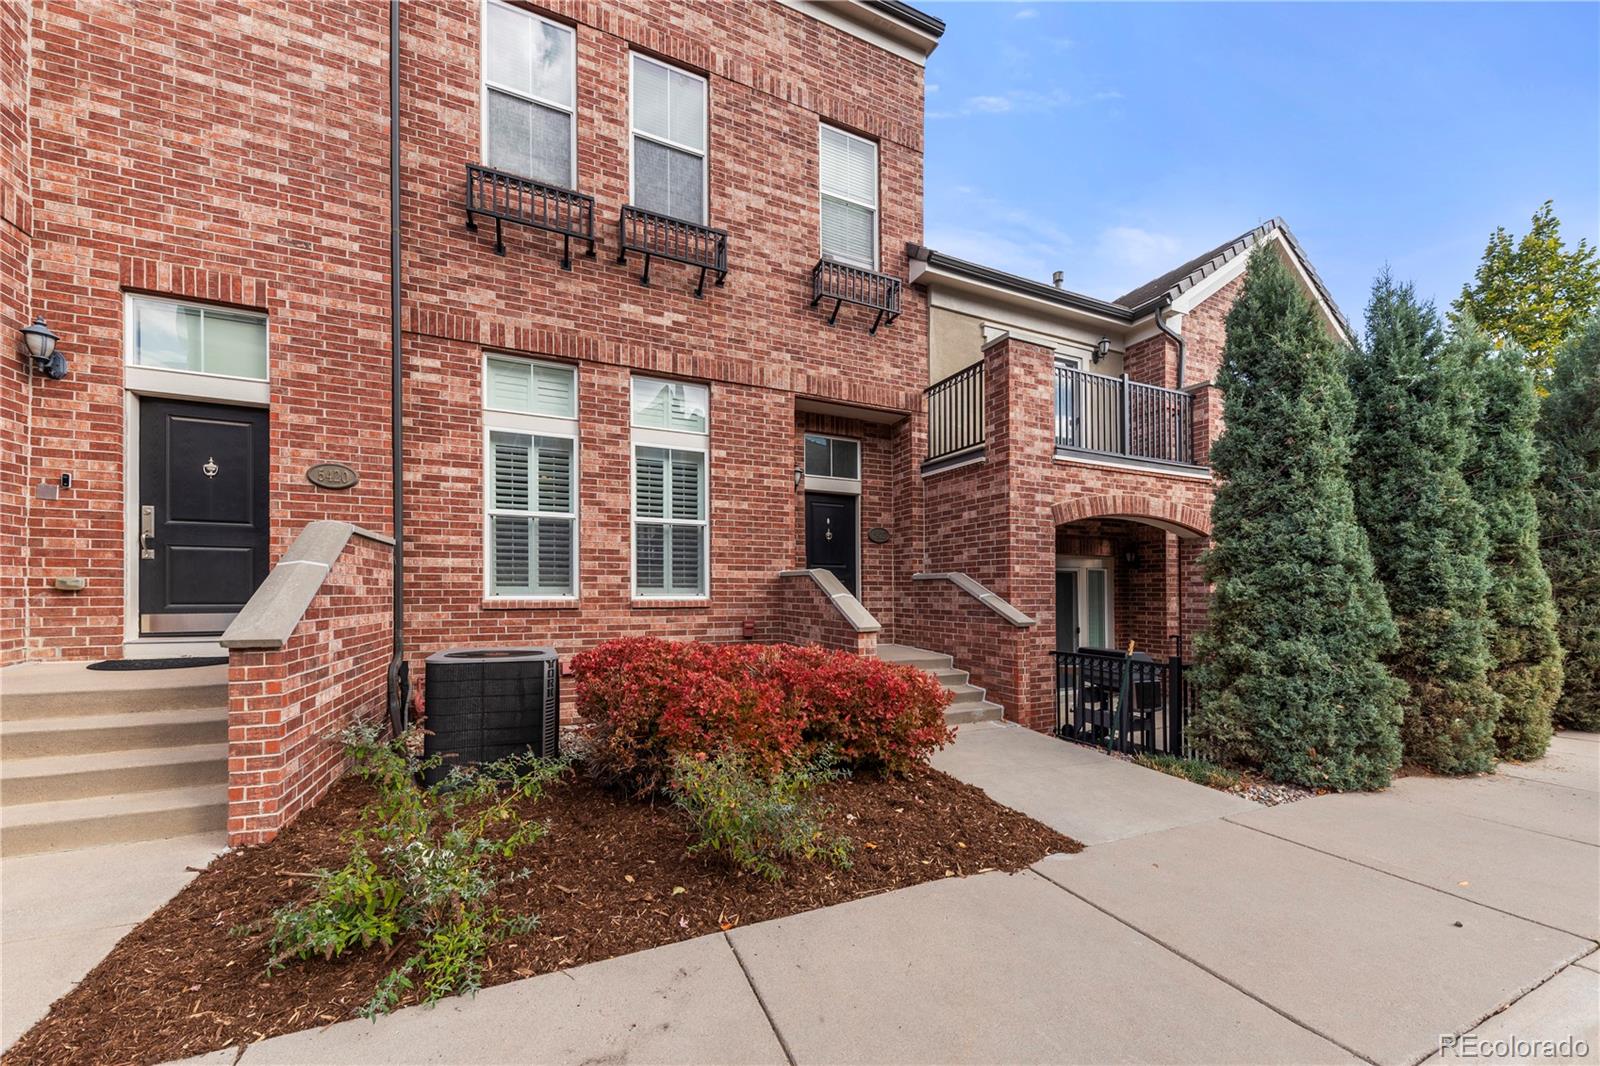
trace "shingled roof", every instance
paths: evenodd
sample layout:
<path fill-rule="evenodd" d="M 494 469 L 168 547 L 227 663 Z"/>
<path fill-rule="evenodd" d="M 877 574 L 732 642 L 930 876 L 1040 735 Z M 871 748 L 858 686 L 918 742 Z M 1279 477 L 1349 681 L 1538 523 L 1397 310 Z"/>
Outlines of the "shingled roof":
<path fill-rule="evenodd" d="M 1162 297 L 1176 298 L 1214 273 L 1236 257 L 1245 254 L 1269 233 L 1277 230 L 1298 258 L 1319 294 L 1347 336 L 1353 336 L 1350 326 L 1292 232 L 1281 218 L 1274 218 L 1216 247 L 1116 298 L 1113 303 L 1130 308 L 1140 308 Z"/>

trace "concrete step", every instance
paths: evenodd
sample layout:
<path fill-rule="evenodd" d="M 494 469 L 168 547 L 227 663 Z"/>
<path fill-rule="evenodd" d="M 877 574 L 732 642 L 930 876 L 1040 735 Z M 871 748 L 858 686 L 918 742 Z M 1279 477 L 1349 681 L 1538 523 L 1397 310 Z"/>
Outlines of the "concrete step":
<path fill-rule="evenodd" d="M 89 671 L 83 663 L 26 663 L 0 670 L 0 722 L 66 717 L 225 707 L 228 699 L 226 665 L 149 671 Z"/>
<path fill-rule="evenodd" d="M 953 668 L 953 660 L 949 655 L 904 645 L 892 644 L 879 644 L 876 650 L 878 657 L 883 660 L 930 671 Z"/>
<path fill-rule="evenodd" d="M 952 688 L 968 683 L 970 676 L 968 671 L 953 667 L 948 668 L 937 668 L 930 671 L 944 686 Z"/>
<path fill-rule="evenodd" d="M 971 724 L 977 722 L 1000 721 L 1004 718 L 1003 708 L 998 704 L 985 700 L 981 700 L 976 702 L 953 704 L 946 710 L 945 717 L 946 723 L 951 726 Z"/>
<path fill-rule="evenodd" d="M 120 794 L 0 808 L 0 855 L 11 856 L 116 843 L 181 836 L 226 829 L 227 791 L 226 783 L 185 788 Z"/>
<path fill-rule="evenodd" d="M 973 703 L 983 702 L 986 695 L 986 690 L 980 687 L 968 684 L 946 685 L 947 690 L 952 693 L 952 706 L 958 706 Z"/>
<path fill-rule="evenodd" d="M 80 755 L 92 753 L 224 743 L 227 739 L 227 711 L 224 706 L 192 709 L 45 718 L 0 722 L 0 758 L 7 762 L 43 757 Z"/>
<path fill-rule="evenodd" d="M 0 763 L 0 806 L 53 802 L 99 796 L 223 784 L 227 781 L 227 744 L 219 743 L 5 760 Z"/>

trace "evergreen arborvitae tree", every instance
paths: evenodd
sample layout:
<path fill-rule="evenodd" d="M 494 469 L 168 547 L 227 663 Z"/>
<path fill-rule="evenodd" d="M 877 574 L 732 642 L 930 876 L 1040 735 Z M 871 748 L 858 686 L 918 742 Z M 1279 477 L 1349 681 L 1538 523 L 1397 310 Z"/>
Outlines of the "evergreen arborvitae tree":
<path fill-rule="evenodd" d="M 1558 636 L 1566 653 L 1564 690 L 1554 712 L 1558 724 L 1572 729 L 1600 730 L 1600 317 L 1595 317 L 1558 352 L 1538 424 L 1541 472 L 1537 493 L 1541 524 L 1540 541 L 1542 558 L 1553 586 L 1558 620 Z"/>
<path fill-rule="evenodd" d="M 1495 731 L 1501 698 L 1489 685 L 1488 545 L 1483 515 L 1462 474 L 1471 447 L 1475 392 L 1459 352 L 1447 346 L 1433 305 L 1419 303 L 1410 285 L 1398 286 L 1385 274 L 1375 282 L 1368 310 L 1365 350 L 1350 353 L 1349 368 L 1356 409 L 1352 478 L 1357 509 L 1399 633 L 1399 644 L 1386 658 L 1393 675 L 1407 686 L 1401 735 L 1406 760 L 1440 772 L 1467 773 L 1492 770 L 1496 761 Z"/>
<path fill-rule="evenodd" d="M 1523 761 L 1543 756 L 1552 734 L 1552 711 L 1562 687 L 1561 649 L 1556 636 L 1556 617 L 1550 582 L 1539 556 L 1539 524 L 1533 491 L 1540 470 L 1534 428 L 1540 407 L 1524 353 L 1514 347 L 1497 351 L 1494 342 L 1469 319 L 1460 322 L 1450 343 L 1455 355 L 1470 370 L 1477 399 L 1475 441 L 1467 469 L 1468 483 L 1483 512 L 1488 543 L 1490 651 L 1495 663 L 1488 680 L 1503 700 L 1495 735 L 1500 756 Z"/>
<path fill-rule="evenodd" d="M 1341 790 L 1385 787 L 1399 763 L 1399 688 L 1379 661 L 1396 634 L 1355 509 L 1347 476 L 1352 406 L 1337 344 L 1325 333 L 1309 300 L 1274 251 L 1265 247 L 1253 252 L 1243 288 L 1227 319 L 1226 344 L 1217 380 L 1224 397 L 1224 431 L 1210 452 L 1219 481 L 1212 512 L 1212 547 L 1205 557 L 1206 577 L 1213 585 L 1208 627 L 1198 640 L 1199 707 L 1190 733 L 1203 750 L 1225 760 L 1253 764 L 1271 779 Z"/>

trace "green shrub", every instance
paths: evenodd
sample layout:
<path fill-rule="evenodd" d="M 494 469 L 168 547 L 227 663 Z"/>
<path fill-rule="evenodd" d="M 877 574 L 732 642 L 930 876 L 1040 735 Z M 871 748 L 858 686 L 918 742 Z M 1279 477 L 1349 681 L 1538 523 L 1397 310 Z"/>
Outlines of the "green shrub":
<path fill-rule="evenodd" d="M 1357 506 L 1400 638 L 1385 660 L 1395 678 L 1408 687 L 1400 736 L 1406 760 L 1445 774 L 1492 771 L 1497 758 L 1495 735 L 1502 699 L 1490 685 L 1489 543 L 1483 511 L 1462 473 L 1472 447 L 1476 392 L 1459 347 L 1447 345 L 1434 308 L 1385 274 L 1372 286 L 1364 348 L 1350 353 L 1349 368 L 1357 412 L 1351 478 Z"/>
<path fill-rule="evenodd" d="M 1600 730 L 1600 317 L 1595 317 L 1559 351 L 1538 422 L 1541 468 L 1537 495 L 1540 518 L 1540 552 L 1554 592 L 1560 642 L 1565 650 L 1565 686 L 1553 713 L 1557 722 L 1568 729 Z"/>
<path fill-rule="evenodd" d="M 1348 475 L 1352 404 L 1340 354 L 1298 282 L 1269 246 L 1252 254 L 1244 286 L 1228 317 L 1225 347 L 1217 380 L 1224 398 L 1223 431 L 1210 454 L 1219 481 L 1212 512 L 1213 540 L 1204 565 L 1213 590 L 1206 630 L 1197 642 L 1199 703 L 1190 738 L 1211 758 L 1256 767 L 1271 780 L 1342 790 L 1385 787 L 1400 759 L 1398 689 L 1378 657 L 1394 644 L 1395 631 L 1365 536 L 1356 519 Z"/>
<path fill-rule="evenodd" d="M 377 796 L 362 812 L 360 826 L 348 834 L 352 853 L 342 869 L 319 871 L 315 894 L 308 902 L 282 907 L 273 914 L 268 973 L 278 972 L 294 959 L 335 958 L 350 950 L 380 946 L 387 948 L 409 933 L 420 934 L 414 951 L 382 979 L 362 1013 L 369 1017 L 389 1011 L 420 981 L 426 1002 L 478 989 L 483 955 L 495 940 L 529 930 L 537 919 L 503 914 L 491 902 L 496 888 L 507 878 L 496 869 L 543 833 L 543 825 L 519 818 L 514 806 L 517 800 L 532 799 L 565 769 L 563 763 L 523 755 L 472 768 L 455 767 L 438 785 L 419 787 L 419 774 L 442 763 L 438 757 L 422 759 L 413 754 L 413 734 L 381 741 L 378 725 L 353 725 L 341 738 L 358 774 L 372 783 Z"/>
<path fill-rule="evenodd" d="M 1538 399 L 1525 354 L 1516 347 L 1498 350 L 1468 317 L 1460 319 L 1450 345 L 1458 349 L 1474 376 L 1478 404 L 1474 420 L 1474 447 L 1467 469 L 1469 485 L 1484 514 L 1488 534 L 1490 650 L 1495 662 L 1488 679 L 1503 701 L 1494 733 L 1500 756 L 1527 761 L 1544 755 L 1552 735 L 1552 711 L 1562 689 L 1563 669 L 1551 583 L 1539 556 L 1539 524 L 1533 491 L 1540 470 L 1534 428 L 1538 414 Z"/>
<path fill-rule="evenodd" d="M 826 810 L 813 794 L 818 786 L 848 775 L 832 767 L 827 759 L 784 768 L 774 773 L 756 770 L 743 752 L 727 750 L 713 757 L 678 756 L 673 763 L 670 787 L 676 806 L 686 814 L 698 838 L 689 852 L 718 851 L 739 867 L 776 881 L 783 875 L 780 859 L 797 857 L 806 859 L 823 858 L 841 866 L 849 866 L 849 839 L 828 832 L 822 822 Z"/>
<path fill-rule="evenodd" d="M 1232 789 L 1241 783 L 1241 776 L 1236 772 L 1202 759 L 1182 758 L 1166 754 L 1152 753 L 1137 753 L 1134 757 L 1135 763 L 1170 775 L 1186 779 L 1203 786 L 1224 790 Z"/>

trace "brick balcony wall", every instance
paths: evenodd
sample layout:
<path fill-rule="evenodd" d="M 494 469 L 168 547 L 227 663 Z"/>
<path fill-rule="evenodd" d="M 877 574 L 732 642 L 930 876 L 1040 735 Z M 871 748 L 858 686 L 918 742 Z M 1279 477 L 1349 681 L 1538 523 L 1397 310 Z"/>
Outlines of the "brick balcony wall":
<path fill-rule="evenodd" d="M 229 743 L 228 832 L 230 846 L 265 843 L 328 790 L 347 765 L 337 734 L 354 721 L 378 719 L 386 714 L 386 671 L 392 656 L 393 547 L 358 535 L 345 546 L 284 648 L 273 650 L 233 650 L 229 656 Z"/>

